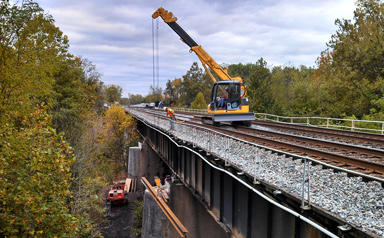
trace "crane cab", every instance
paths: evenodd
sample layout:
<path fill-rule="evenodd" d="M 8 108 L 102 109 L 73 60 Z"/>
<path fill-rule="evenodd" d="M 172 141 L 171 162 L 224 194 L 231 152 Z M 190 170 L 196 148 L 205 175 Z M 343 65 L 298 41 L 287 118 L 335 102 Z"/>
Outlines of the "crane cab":
<path fill-rule="evenodd" d="M 244 93 L 242 91 L 241 82 L 235 81 L 225 80 L 227 81 L 219 81 L 215 82 L 212 89 L 211 100 L 210 104 L 208 106 L 208 113 L 211 115 L 208 117 L 204 117 L 202 122 L 207 123 L 207 120 L 209 120 L 214 124 L 220 124 L 220 122 L 224 122 L 239 123 L 247 125 L 250 125 L 250 122 L 255 119 L 253 113 L 249 113 L 249 105 L 247 97 L 241 97 Z"/>

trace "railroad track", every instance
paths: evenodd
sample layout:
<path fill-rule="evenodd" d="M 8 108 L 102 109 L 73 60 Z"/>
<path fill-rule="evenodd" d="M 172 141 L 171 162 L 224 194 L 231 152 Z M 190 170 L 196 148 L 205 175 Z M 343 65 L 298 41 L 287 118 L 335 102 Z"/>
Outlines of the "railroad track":
<path fill-rule="evenodd" d="M 285 132 L 291 134 L 308 137 L 321 138 L 328 141 L 332 141 L 341 143 L 352 144 L 369 148 L 384 150 L 384 136 L 382 135 L 369 133 L 357 132 L 346 131 L 334 129 L 325 128 L 310 126 L 294 124 L 273 122 L 267 121 L 255 120 L 251 122 L 253 127 L 258 126 L 266 128 L 267 130 L 272 129 L 272 130 Z M 200 118 L 205 114 L 200 113 L 178 112 L 178 114 L 184 114 L 195 117 Z"/>
<path fill-rule="evenodd" d="M 296 125 L 285 123 L 280 123 L 256 120 L 252 122 L 252 125 L 257 126 L 268 128 L 275 130 L 304 136 L 320 138 L 326 140 L 345 143 L 363 146 L 369 148 L 379 149 L 384 150 L 384 137 L 383 135 L 355 132 L 345 131 L 333 129 L 314 127 L 312 126 Z"/>
<path fill-rule="evenodd" d="M 303 156 L 307 156 L 329 164 L 380 178 L 384 178 L 384 150 L 382 149 L 383 139 L 378 135 L 373 135 L 362 133 L 357 133 L 354 139 L 355 133 L 300 126 L 284 125 L 276 125 L 269 123 L 254 121 L 253 125 L 261 125 L 265 126 L 271 124 L 270 128 L 279 128 L 274 130 L 263 128 L 263 129 L 253 126 L 249 128 L 245 127 L 234 127 L 229 124 L 224 124 L 218 127 L 201 123 L 200 119 L 201 115 L 194 115 L 194 118 L 190 113 L 186 114 L 188 119 L 185 123 L 207 128 L 247 141 L 282 151 Z M 159 116 L 158 112 L 152 111 L 148 113 L 154 113 Z M 366 143 L 358 143 L 363 140 Z M 177 113 L 182 117 L 181 113 Z"/>

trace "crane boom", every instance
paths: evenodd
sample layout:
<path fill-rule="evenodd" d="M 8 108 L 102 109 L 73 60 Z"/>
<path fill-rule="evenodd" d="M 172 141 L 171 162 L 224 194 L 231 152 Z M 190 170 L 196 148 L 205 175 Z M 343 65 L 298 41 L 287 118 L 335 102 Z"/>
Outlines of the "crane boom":
<path fill-rule="evenodd" d="M 217 81 L 211 72 L 213 72 L 218 76 L 220 80 L 226 80 L 239 81 L 242 85 L 243 81 L 240 77 L 232 77 L 228 74 L 227 70 L 222 68 L 206 51 L 191 38 L 177 22 L 177 17 L 174 17 L 172 12 L 168 11 L 163 8 L 159 8 L 152 14 L 152 18 L 156 19 L 159 15 L 164 21 L 166 23 L 178 34 L 183 42 L 189 46 L 191 51 L 195 52 L 202 64 L 205 69 L 214 83 Z M 211 71 L 208 70 L 207 66 L 208 66 Z"/>
<path fill-rule="evenodd" d="M 222 122 L 238 123 L 249 126 L 251 125 L 251 121 L 255 119 L 254 114 L 249 112 L 249 106 L 248 99 L 245 97 L 246 93 L 241 77 L 232 77 L 228 74 L 227 70 L 221 67 L 206 51 L 191 38 L 177 22 L 177 18 L 173 14 L 173 13 L 162 8 L 158 8 L 152 15 L 153 20 L 160 17 L 179 35 L 182 41 L 190 47 L 190 52 L 194 52 L 198 57 L 206 71 L 214 83 L 212 88 L 211 99 L 210 103 L 207 106 L 208 115 L 201 117 L 203 123 L 211 123 L 214 125 L 218 125 Z M 218 81 L 213 75 L 217 76 Z"/>

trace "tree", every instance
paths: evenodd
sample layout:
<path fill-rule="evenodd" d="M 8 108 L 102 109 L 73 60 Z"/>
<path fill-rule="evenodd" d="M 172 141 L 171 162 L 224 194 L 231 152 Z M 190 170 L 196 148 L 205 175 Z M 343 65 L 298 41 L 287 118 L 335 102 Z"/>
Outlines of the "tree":
<path fill-rule="evenodd" d="M 50 118 L 45 111 L 37 107 L 34 112 L 24 118 L 19 130 L 7 124 L 0 125 L 0 169 L 1 173 L 0 180 L 0 203 L 0 225 L 2 235 L 11 237 L 42 236 L 56 236 L 64 237 L 84 235 L 90 231 L 80 216 L 75 216 L 70 213 L 71 189 L 71 167 L 75 160 L 72 149 L 65 141 L 63 135 L 58 135 L 51 126 Z"/>
<path fill-rule="evenodd" d="M 92 236 L 98 236 L 101 228 L 104 222 L 105 209 L 104 202 L 104 196 L 97 196 L 105 187 L 109 185 L 116 171 L 116 167 L 111 164 L 110 160 L 105 156 L 106 146 L 108 140 L 105 136 L 104 131 L 104 121 L 103 117 L 97 115 L 93 118 L 86 121 L 86 125 L 77 142 L 76 147 L 76 160 L 71 169 L 73 179 L 72 186 L 73 195 L 71 209 L 72 214 L 83 217 L 83 219 L 92 224 Z"/>
<path fill-rule="evenodd" d="M 164 93 L 165 103 L 169 105 L 174 104 L 179 104 L 181 93 L 182 82 L 181 78 L 177 78 L 172 81 L 168 80 L 166 84 L 166 89 L 165 87 Z"/>
<path fill-rule="evenodd" d="M 85 122 L 97 110 L 96 101 L 100 99 L 101 87 L 100 76 L 89 61 L 75 57 L 68 53 L 68 39 L 55 25 L 52 17 L 44 13 L 37 3 L 28 0 L 11 6 L 8 1 L 0 1 L 0 141 L 0 178 L 1 182 L 0 195 L 2 200 L 0 218 L 1 234 L 7 236 L 61 236 L 66 237 L 91 235 L 90 224 L 96 222 L 88 208 L 89 213 L 75 214 L 78 208 L 71 194 L 73 190 L 71 183 L 74 179 L 70 174 L 77 172 L 73 154 L 79 155 L 79 141 L 84 131 Z M 89 207 L 89 203 L 83 203 L 83 212 Z M 66 134 L 57 134 L 54 128 Z M 90 181 L 92 177 L 81 178 Z M 70 148 L 65 139 L 74 147 Z"/>
<path fill-rule="evenodd" d="M 332 56 L 334 64 L 342 67 L 350 73 L 355 72 L 358 74 L 350 80 L 359 80 L 359 78 L 366 78 L 370 81 L 376 81 L 379 77 L 384 79 L 384 73 L 383 69 L 384 61 L 384 41 L 382 40 L 384 37 L 383 27 L 384 21 L 384 4 L 377 0 L 357 0 L 357 8 L 354 12 L 354 21 L 337 19 L 335 23 L 338 27 L 337 33 L 333 35 L 331 40 L 328 45 L 332 51 Z"/>
<path fill-rule="evenodd" d="M 312 79 L 313 69 L 302 66 L 299 68 L 288 66 L 283 67 L 281 66 L 277 66 L 272 69 L 271 76 L 271 83 L 269 88 L 270 94 L 273 100 L 272 106 L 269 107 L 268 112 L 276 114 L 293 116 L 298 115 L 312 115 L 318 112 L 319 104 L 319 95 L 322 93 L 317 90 L 317 83 Z"/>
<path fill-rule="evenodd" d="M 54 96 L 53 85 L 54 79 L 53 75 L 57 72 L 61 61 L 69 56 L 67 52 L 69 46 L 67 37 L 53 24 L 54 21 L 51 16 L 45 14 L 38 4 L 31 1 L 26 1 L 20 6 L 10 6 L 8 2 L 2 4 L 0 15 L 0 89 L 0 118 L 8 121 L 19 123 L 21 118 L 33 110 L 33 105 L 38 104 L 51 104 L 54 100 Z"/>
<path fill-rule="evenodd" d="M 203 83 L 202 83 L 204 80 L 204 76 L 201 68 L 199 68 L 197 62 L 194 62 L 191 67 L 183 77 L 182 75 L 182 82 L 180 92 L 181 90 L 180 103 L 183 105 L 190 106 L 191 102 L 195 99 L 193 98 L 199 93 L 197 92 L 203 91 L 202 88 Z"/>
<path fill-rule="evenodd" d="M 201 87 L 201 92 L 202 92 L 204 96 L 205 102 L 210 102 L 211 100 L 211 95 L 213 86 L 213 82 L 211 78 L 209 76 L 207 72 L 205 72 L 203 77 L 203 81 Z"/>
<path fill-rule="evenodd" d="M 91 99 L 90 105 L 93 105 L 93 108 L 99 115 L 104 112 L 104 104 L 105 96 L 103 93 L 103 83 L 101 80 L 101 74 L 96 70 L 96 66 L 89 60 L 85 58 L 81 58 L 81 66 L 83 73 L 82 82 L 86 84 L 85 91 L 87 92 L 87 96 Z"/>
<path fill-rule="evenodd" d="M 104 87 L 94 65 L 87 59 L 76 57 L 68 53 L 68 39 L 55 25 L 52 17 L 44 13 L 37 3 L 27 0 L 12 5 L 7 1 L 0 1 L 0 189 L 0 233 L 7 237 L 23 237 L 32 236 L 87 237 L 100 235 L 97 231 L 103 219 L 103 196 L 98 196 L 115 171 L 120 170 L 125 147 L 135 140 L 133 119 L 127 116 L 121 107 L 118 118 L 123 118 L 117 123 L 126 133 L 121 134 L 121 130 L 113 130 L 115 113 L 109 112 L 104 119 Z M 115 86 L 114 90 L 109 90 L 110 101 L 114 103 L 121 95 L 121 87 Z M 126 137 L 123 142 L 124 150 L 118 150 L 119 140 L 122 135 Z"/>
<path fill-rule="evenodd" d="M 271 73 L 267 67 L 267 62 L 261 57 L 256 63 L 251 75 L 247 84 L 247 93 L 249 97 L 250 105 L 250 110 L 260 112 L 268 112 L 273 104 L 273 100 L 271 96 L 271 91 L 270 87 L 271 83 Z"/>
<path fill-rule="evenodd" d="M 110 104 L 112 104 L 116 102 L 119 102 L 122 94 L 122 88 L 120 86 L 114 85 L 110 85 L 106 87 L 105 91 L 105 95 L 106 101 Z"/>
<path fill-rule="evenodd" d="M 162 88 L 155 88 L 151 86 L 150 89 L 150 93 L 144 98 L 144 102 L 148 103 L 152 103 L 162 101 Z"/>
<path fill-rule="evenodd" d="M 196 97 L 194 101 L 191 104 L 191 108 L 196 109 L 205 109 L 207 106 L 207 104 L 204 98 L 204 96 L 202 92 L 199 92 Z"/>
<path fill-rule="evenodd" d="M 65 132 L 66 137 L 73 145 L 76 139 L 80 136 L 84 113 L 89 110 L 92 106 L 90 101 L 90 97 L 86 94 L 82 80 L 83 74 L 81 66 L 81 62 L 79 58 L 73 60 L 69 59 L 61 63 L 60 70 L 55 75 L 55 82 L 53 88 L 55 95 L 55 102 L 53 103 L 52 111 L 54 126 L 60 132 Z"/>
<path fill-rule="evenodd" d="M 133 105 L 138 104 L 144 102 L 144 97 L 140 94 L 128 94 L 128 105 Z"/>
<path fill-rule="evenodd" d="M 239 76 L 243 79 L 243 83 L 247 83 L 250 77 L 255 66 L 255 64 L 250 64 L 252 63 L 244 64 L 240 63 L 238 64 L 232 64 L 228 66 L 228 71 L 231 76 Z"/>
<path fill-rule="evenodd" d="M 122 97 L 119 102 L 121 105 L 129 105 L 129 98 L 124 98 Z"/>
<path fill-rule="evenodd" d="M 384 20 L 384 4 L 378 0 L 359 0 L 354 14 L 353 20 L 343 20 L 337 19 L 336 22 L 338 29 L 328 44 L 328 51 L 331 59 L 328 69 L 331 75 L 331 84 L 344 89 L 337 92 L 344 96 L 342 101 L 348 103 L 349 107 L 342 109 L 343 113 L 355 115 L 359 117 L 370 112 L 372 110 L 380 110 L 371 102 L 380 98 L 382 94 L 380 89 L 384 82 L 384 40 L 384 34 L 383 30 Z M 321 64 L 319 67 L 324 68 Z M 353 100 L 353 105 L 350 104 Z"/>
<path fill-rule="evenodd" d="M 127 115 L 122 107 L 113 105 L 105 112 L 105 125 L 104 134 L 105 138 L 109 138 L 105 142 L 105 154 L 111 161 L 123 166 L 127 169 L 126 159 L 122 155 L 127 152 L 127 147 L 133 143 L 137 137 L 136 130 L 135 131 L 136 126 L 134 121 L 131 115 Z"/>

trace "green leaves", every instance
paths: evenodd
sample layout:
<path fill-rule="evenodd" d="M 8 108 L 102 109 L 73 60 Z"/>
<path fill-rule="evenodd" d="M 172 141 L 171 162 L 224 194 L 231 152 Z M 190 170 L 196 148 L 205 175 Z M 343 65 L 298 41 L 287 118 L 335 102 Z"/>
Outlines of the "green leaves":
<path fill-rule="evenodd" d="M 0 211 L 0 233 L 4 236 L 81 236 L 90 232 L 90 219 L 73 212 L 75 205 L 71 203 L 74 199 L 71 194 L 75 162 L 74 151 L 64 139 L 64 136 L 75 148 L 79 148 L 78 141 L 84 131 L 85 121 L 94 116 L 102 111 L 103 102 L 100 103 L 102 84 L 99 80 L 100 75 L 95 71 L 95 67 L 87 60 L 74 57 L 68 53 L 68 39 L 54 24 L 53 18 L 46 14 L 34 1 L 24 1 L 20 4 L 11 5 L 8 1 L 1 1 L 0 6 L 0 185 Z M 66 134 L 57 134 L 56 129 Z"/>
<path fill-rule="evenodd" d="M 180 91 L 181 93 L 180 99 L 180 103 L 184 105 L 190 106 L 192 102 L 200 91 L 202 91 L 203 81 L 204 79 L 202 69 L 198 67 L 198 63 L 194 62 L 191 67 L 182 78 Z"/>
<path fill-rule="evenodd" d="M 322 75 L 327 74 L 326 80 L 330 84 L 336 85 L 339 94 L 344 95 L 339 99 L 350 106 L 340 111 L 349 115 L 356 115 L 359 119 L 373 110 L 380 110 L 375 101 L 383 95 L 379 88 L 382 84 L 384 75 L 384 33 L 383 29 L 384 23 L 384 4 L 378 0 L 359 0 L 357 3 L 357 8 L 354 12 L 354 16 L 353 20 L 342 20 L 338 19 L 335 23 L 338 27 L 337 32 L 333 35 L 331 40 L 328 44 L 328 56 L 329 60 L 325 65 L 324 61 L 320 61 L 319 68 L 321 68 Z"/>
<path fill-rule="evenodd" d="M 128 143 L 133 139 L 137 137 L 135 130 L 136 125 L 132 117 L 132 116 L 126 114 L 124 109 L 122 107 L 114 105 L 108 109 L 105 114 L 105 123 L 104 134 L 105 138 L 109 138 L 105 142 L 106 149 L 105 153 L 110 160 L 115 161 L 121 164 L 121 165 L 125 165 L 126 160 L 122 155 L 127 149 Z"/>
<path fill-rule="evenodd" d="M 203 109 L 207 108 L 207 104 L 204 98 L 204 96 L 202 92 L 199 92 L 196 97 L 194 101 L 191 104 L 191 108 L 196 109 Z"/>
<path fill-rule="evenodd" d="M 77 220 L 67 219 L 71 217 L 69 207 L 69 202 L 71 198 L 70 187 L 71 176 L 69 172 L 73 162 L 73 156 L 69 155 L 71 150 L 67 143 L 49 127 L 50 118 L 44 110 L 36 107 L 36 111 L 31 114 L 22 126 L 22 130 L 17 130 L 12 127 L 0 127 L 1 134 L 0 145 L 0 160 L 6 162 L 0 164 L 1 177 L 0 175 L 0 200 L 2 201 L 0 219 L 1 233 L 6 236 L 25 236 L 42 232 L 47 236 L 75 236 L 79 230 L 71 229 L 83 225 Z"/>
<path fill-rule="evenodd" d="M 61 31 L 53 25 L 53 21 L 51 17 L 44 14 L 42 9 L 35 3 L 31 1 L 26 1 L 20 6 L 16 5 L 12 6 L 8 4 L 1 8 L 1 19 L 0 56 L 0 92 L 0 120 L 3 119 L 13 123 L 19 123 L 21 118 L 33 110 L 33 105 L 38 104 L 50 105 L 54 101 L 53 94 L 53 84 L 54 80 L 53 75 L 58 69 L 59 62 L 67 57 L 68 44 Z"/>
<path fill-rule="evenodd" d="M 182 78 L 175 79 L 171 81 L 169 80 L 166 85 L 166 89 L 164 90 L 165 102 L 170 105 L 191 106 L 191 104 L 196 98 L 196 97 L 200 91 L 203 95 L 205 101 L 211 100 L 210 99 L 211 90 L 213 83 L 207 74 L 203 72 L 201 68 L 199 68 L 197 62 L 194 62 L 191 67 Z"/>
<path fill-rule="evenodd" d="M 110 85 L 105 88 L 106 100 L 109 104 L 113 104 L 120 101 L 122 92 L 122 88 L 120 86 L 114 85 Z"/>

